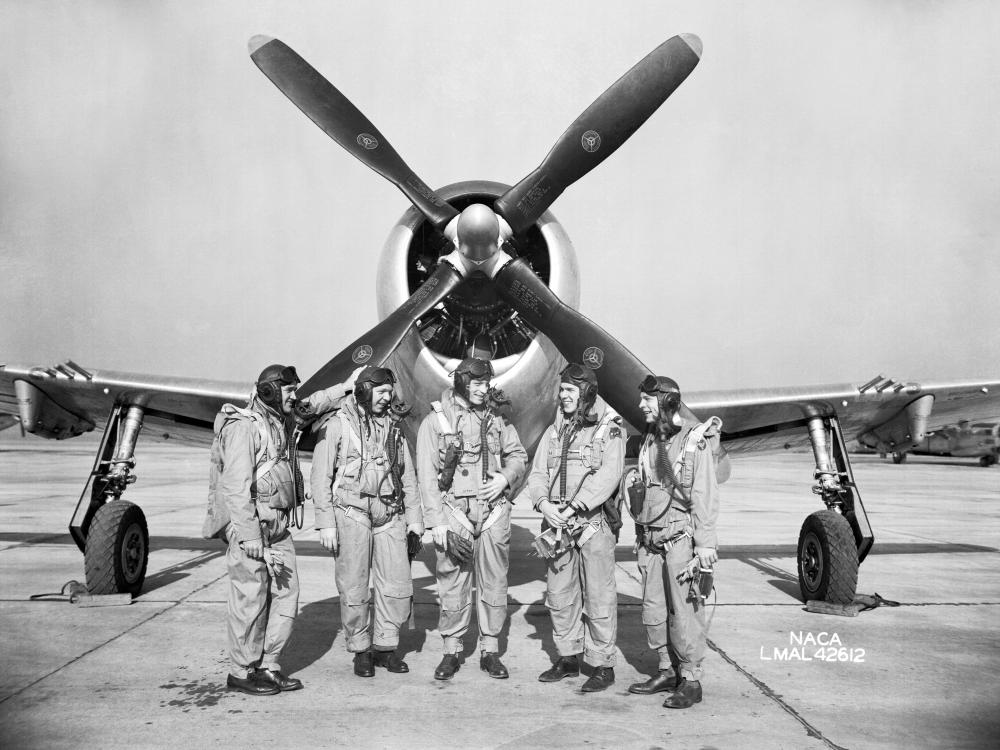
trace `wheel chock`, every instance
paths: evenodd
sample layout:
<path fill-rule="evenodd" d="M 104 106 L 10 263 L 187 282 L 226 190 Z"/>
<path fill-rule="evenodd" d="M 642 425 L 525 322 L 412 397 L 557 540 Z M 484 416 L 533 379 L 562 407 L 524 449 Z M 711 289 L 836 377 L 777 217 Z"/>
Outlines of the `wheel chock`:
<path fill-rule="evenodd" d="M 816 613 L 848 617 L 856 617 L 864 606 L 856 601 L 849 604 L 839 604 L 818 600 L 809 600 L 806 604 L 806 611 Z"/>
<path fill-rule="evenodd" d="M 92 607 L 111 606 L 130 605 L 132 602 L 132 595 L 128 593 L 119 593 L 117 594 L 94 595 L 88 594 L 80 595 L 71 600 L 73 604 L 79 607 Z"/>
<path fill-rule="evenodd" d="M 98 595 L 89 593 L 84 585 L 74 580 L 67 582 L 59 593 L 37 594 L 30 596 L 30 600 L 41 601 L 47 600 L 68 601 L 72 604 L 81 607 L 118 606 L 131 604 L 133 599 L 131 593 L 121 593 Z"/>

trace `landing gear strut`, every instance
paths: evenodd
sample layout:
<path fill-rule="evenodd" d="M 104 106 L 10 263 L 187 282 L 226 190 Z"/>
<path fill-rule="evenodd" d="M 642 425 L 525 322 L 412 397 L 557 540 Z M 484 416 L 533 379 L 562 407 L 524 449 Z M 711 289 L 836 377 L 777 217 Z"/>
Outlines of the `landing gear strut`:
<path fill-rule="evenodd" d="M 800 590 L 805 601 L 820 600 L 840 604 L 852 604 L 856 591 L 858 567 L 871 548 L 874 540 L 855 482 L 837 417 L 809 417 L 808 428 L 816 464 L 814 493 L 819 494 L 826 506 L 826 510 L 817 511 L 806 518 L 800 532 L 797 553 Z"/>
<path fill-rule="evenodd" d="M 85 556 L 85 570 L 88 590 L 93 594 L 130 593 L 134 596 L 140 592 L 148 563 L 148 531 L 144 515 L 139 506 L 121 499 L 121 495 L 137 478 L 133 472 L 135 445 L 142 426 L 144 409 L 136 405 L 116 405 L 110 413 L 94 466 L 71 521 L 70 534 Z"/>

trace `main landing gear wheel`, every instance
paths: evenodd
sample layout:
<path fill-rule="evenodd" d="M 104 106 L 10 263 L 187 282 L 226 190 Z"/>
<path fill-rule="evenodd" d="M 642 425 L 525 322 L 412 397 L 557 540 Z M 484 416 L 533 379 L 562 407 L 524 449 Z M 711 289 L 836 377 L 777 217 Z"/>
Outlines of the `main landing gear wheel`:
<path fill-rule="evenodd" d="M 797 554 L 800 590 L 804 601 L 821 600 L 837 604 L 851 604 L 855 597 L 859 564 L 857 549 L 850 525 L 843 516 L 831 510 L 821 510 L 807 517 L 800 531 Z"/>
<path fill-rule="evenodd" d="M 906 462 L 908 453 L 896 451 L 892 453 L 892 460 L 894 464 L 901 464 Z"/>
<path fill-rule="evenodd" d="M 988 467 L 996 464 L 998 460 L 997 456 L 993 455 L 987 455 L 980 457 L 979 462 L 980 466 L 984 467 Z"/>
<path fill-rule="evenodd" d="M 129 593 L 136 597 L 140 592 L 147 568 L 149 542 L 146 520 L 140 507 L 127 501 L 118 500 L 109 502 L 97 510 L 90 527 L 86 542 L 85 557 L 85 569 L 87 588 L 93 594 Z"/>

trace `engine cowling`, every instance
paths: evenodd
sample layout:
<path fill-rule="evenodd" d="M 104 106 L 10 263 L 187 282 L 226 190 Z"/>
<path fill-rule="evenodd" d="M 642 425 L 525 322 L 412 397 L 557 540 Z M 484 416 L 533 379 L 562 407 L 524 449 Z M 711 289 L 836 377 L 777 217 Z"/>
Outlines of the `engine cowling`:
<path fill-rule="evenodd" d="M 513 401 L 513 418 L 524 444 L 531 449 L 553 417 L 555 380 L 565 361 L 549 340 L 525 321 L 497 294 L 489 276 L 474 272 L 451 295 L 418 322 L 390 359 L 405 395 L 415 397 L 414 412 L 419 417 L 429 412 L 429 400 L 438 399 L 442 390 L 451 384 L 451 373 L 471 348 L 481 357 L 492 359 L 495 372 L 494 383 L 505 390 Z M 381 320 L 393 312 L 423 283 L 439 259 L 453 250 L 415 208 L 408 209 L 394 226 L 384 245 L 377 276 L 378 312 Z M 575 308 L 579 303 L 579 276 L 576 255 L 567 233 L 548 210 L 517 242 L 516 251 L 565 303 Z M 471 181 L 451 184 L 436 192 L 459 211 L 473 203 L 491 204 L 509 188 L 505 184 L 487 181 Z"/>

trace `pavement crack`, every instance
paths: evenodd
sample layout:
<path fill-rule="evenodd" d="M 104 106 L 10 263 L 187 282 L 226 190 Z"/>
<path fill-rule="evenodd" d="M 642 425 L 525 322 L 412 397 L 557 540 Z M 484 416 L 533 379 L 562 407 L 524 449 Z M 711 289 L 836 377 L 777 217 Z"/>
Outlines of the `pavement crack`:
<path fill-rule="evenodd" d="M 849 750 L 844 747 L 836 744 L 824 736 L 822 732 L 804 718 L 765 683 L 754 676 L 731 657 L 711 639 L 707 639 L 707 645 L 729 664 L 749 680 L 768 698 L 774 702 L 783 710 L 804 727 L 809 736 L 819 740 L 832 750 Z"/>
<path fill-rule="evenodd" d="M 227 572 L 182 596 L 171 604 L 136 623 L 130 627 L 82 653 L 17 690 L 0 700 L 0 705 L 21 694 L 51 676 L 111 643 L 180 605 L 195 594 L 204 590 L 226 576 Z"/>

